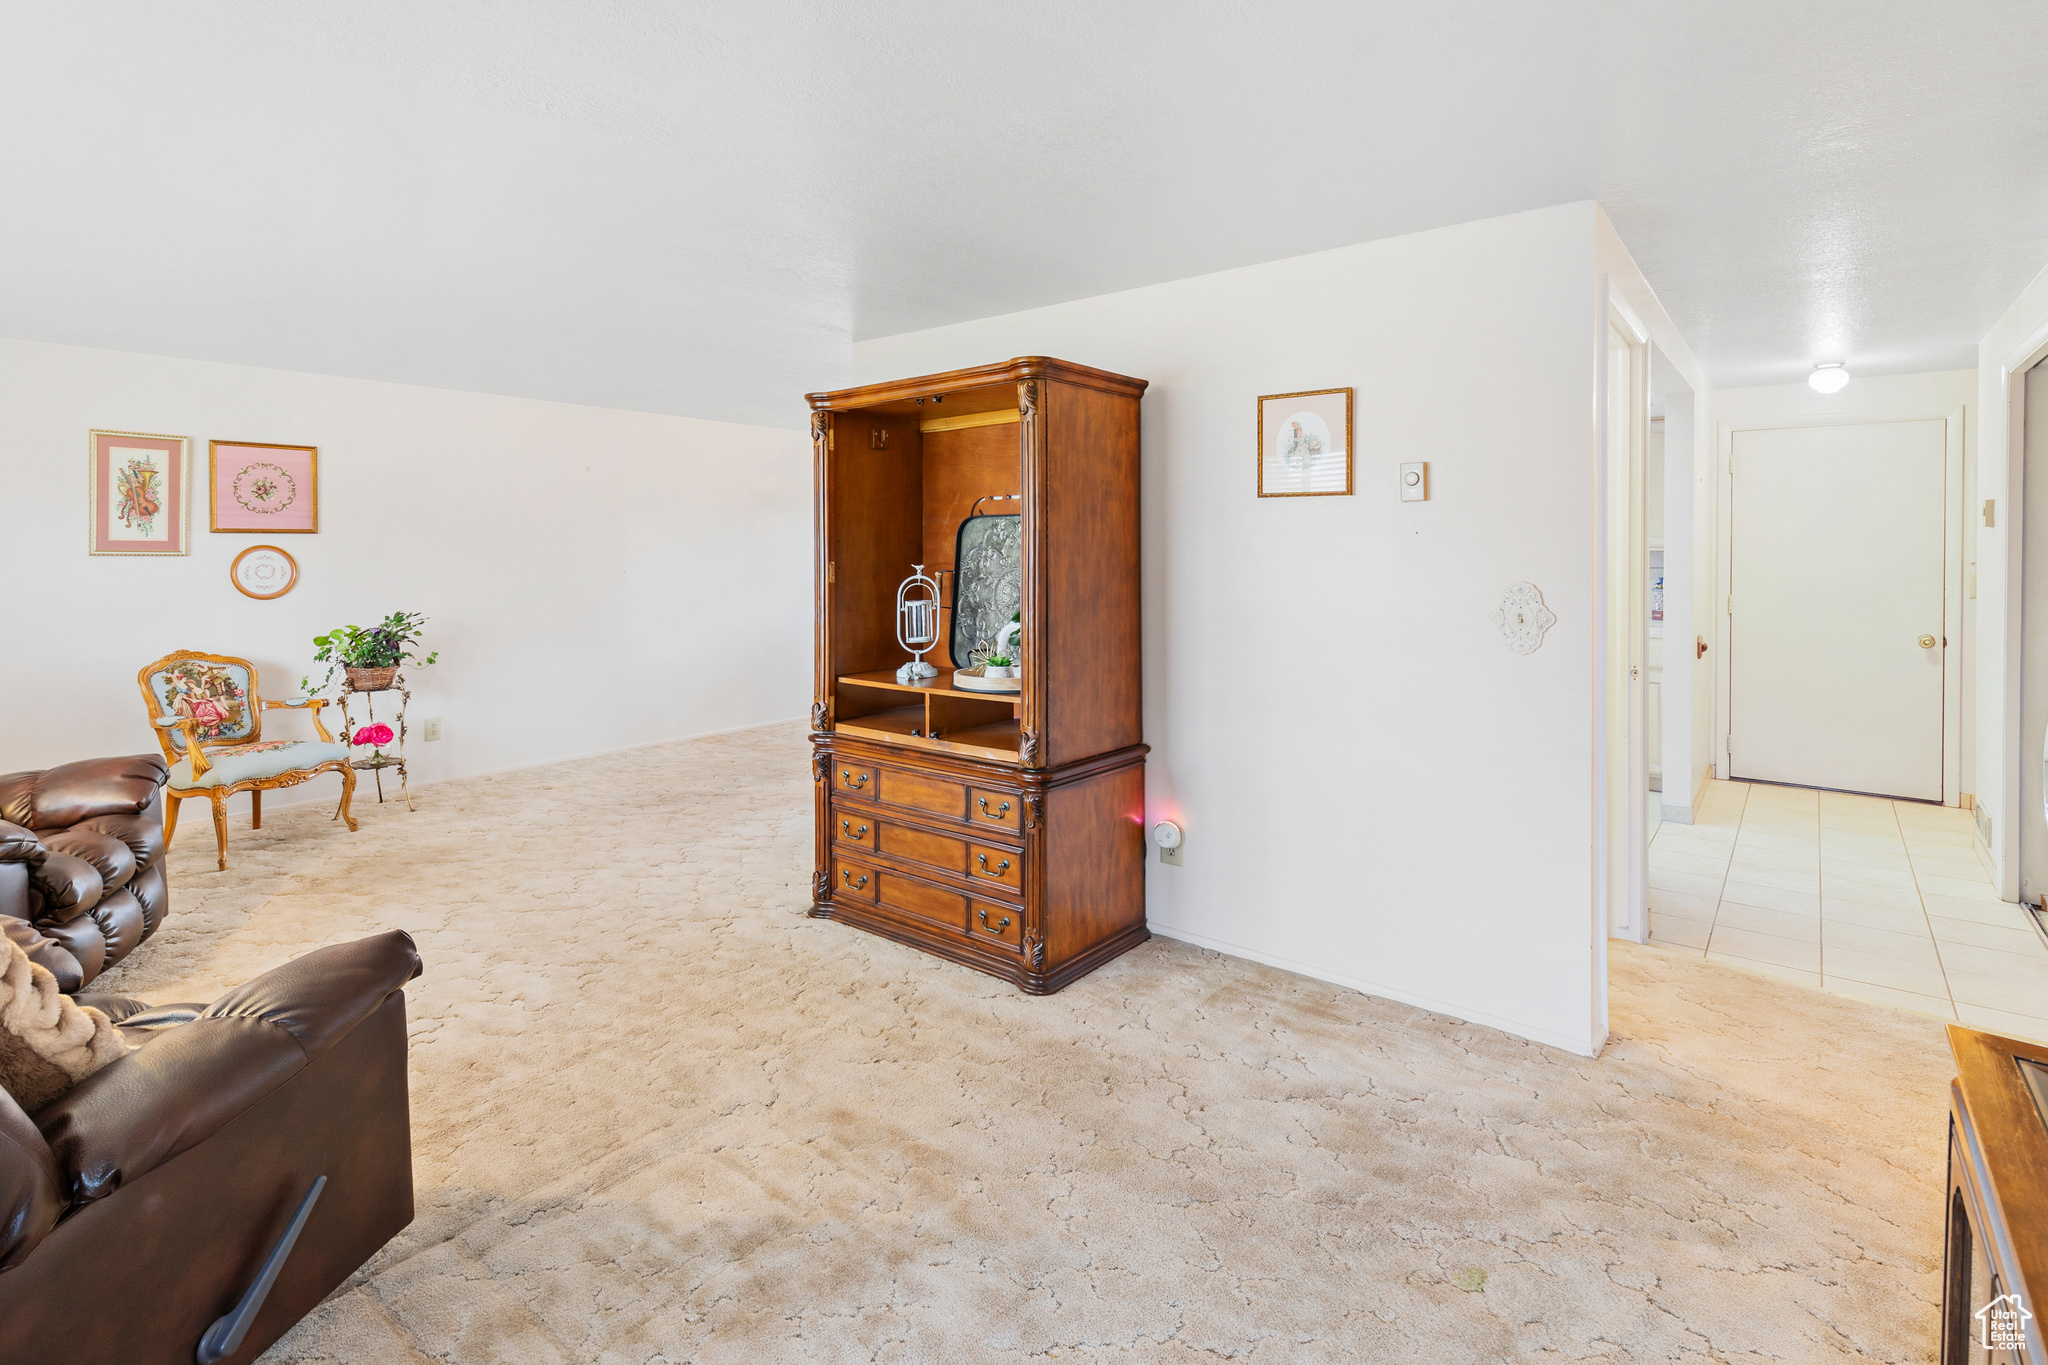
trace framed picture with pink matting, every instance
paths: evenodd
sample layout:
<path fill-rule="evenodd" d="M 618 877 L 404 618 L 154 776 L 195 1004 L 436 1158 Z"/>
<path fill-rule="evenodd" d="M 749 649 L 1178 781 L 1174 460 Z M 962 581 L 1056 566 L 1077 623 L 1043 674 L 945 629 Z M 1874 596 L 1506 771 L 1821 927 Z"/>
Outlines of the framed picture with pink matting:
<path fill-rule="evenodd" d="M 316 533 L 317 529 L 317 447 L 214 440 L 209 445 L 210 489 L 210 530 L 217 533 Z"/>
<path fill-rule="evenodd" d="M 89 433 L 90 555 L 184 555 L 188 553 L 190 439 L 182 436 L 94 430 Z"/>

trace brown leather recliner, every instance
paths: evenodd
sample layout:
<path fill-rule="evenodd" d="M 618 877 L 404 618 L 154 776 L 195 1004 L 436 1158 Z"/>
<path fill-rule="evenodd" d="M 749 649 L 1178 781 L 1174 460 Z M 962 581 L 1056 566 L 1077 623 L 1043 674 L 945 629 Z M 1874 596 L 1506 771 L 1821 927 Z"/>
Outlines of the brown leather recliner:
<path fill-rule="evenodd" d="M 0 776 L 0 930 L 24 949 L 31 961 L 48 968 L 64 992 L 75 992 L 152 935 L 168 909 L 162 791 L 168 773 L 161 757 L 145 754 L 77 762 L 50 769 Z"/>
<path fill-rule="evenodd" d="M 80 998 L 110 1014 L 138 1049 L 92 1075 L 30 1118 L 0 1091 L 0 1360 L 47 1362 L 251 1362 L 413 1218 L 403 985 L 420 971 L 412 939 L 396 931 L 311 952 L 205 1005 L 158 1007 L 110 995 Z"/>

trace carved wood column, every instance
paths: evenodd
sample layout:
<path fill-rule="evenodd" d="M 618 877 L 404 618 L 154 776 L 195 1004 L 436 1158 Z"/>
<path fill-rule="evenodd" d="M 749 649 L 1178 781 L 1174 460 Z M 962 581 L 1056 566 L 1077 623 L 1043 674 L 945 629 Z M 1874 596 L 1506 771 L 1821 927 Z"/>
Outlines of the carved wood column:
<path fill-rule="evenodd" d="M 1042 381 L 1031 377 L 1018 383 L 1020 417 L 1023 564 L 1020 596 L 1024 646 L 1020 715 L 1020 764 L 1027 769 L 1042 767 L 1048 710 L 1046 692 L 1046 644 L 1049 634 L 1044 616 L 1045 555 L 1043 501 L 1044 494 L 1045 434 L 1040 408 L 1044 391 Z"/>
<path fill-rule="evenodd" d="M 814 696 L 811 710 L 814 780 L 814 902 L 826 902 L 831 894 L 828 857 L 830 842 L 829 816 L 831 755 L 829 750 L 832 688 L 832 611 L 833 577 L 827 533 L 831 480 L 832 413 L 821 410 L 811 413 L 811 431 L 814 449 L 814 548 L 816 581 L 814 635 Z"/>

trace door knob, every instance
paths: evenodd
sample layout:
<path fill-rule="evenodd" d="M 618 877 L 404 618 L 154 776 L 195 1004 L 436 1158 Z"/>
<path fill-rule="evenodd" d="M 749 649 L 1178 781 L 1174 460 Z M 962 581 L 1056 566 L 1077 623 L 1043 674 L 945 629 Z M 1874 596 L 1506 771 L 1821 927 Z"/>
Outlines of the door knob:
<path fill-rule="evenodd" d="M 1933 635 L 1924 633 L 1918 636 L 1917 641 L 1918 645 L 1924 649 L 1932 649 L 1937 643 L 1936 639 Z"/>

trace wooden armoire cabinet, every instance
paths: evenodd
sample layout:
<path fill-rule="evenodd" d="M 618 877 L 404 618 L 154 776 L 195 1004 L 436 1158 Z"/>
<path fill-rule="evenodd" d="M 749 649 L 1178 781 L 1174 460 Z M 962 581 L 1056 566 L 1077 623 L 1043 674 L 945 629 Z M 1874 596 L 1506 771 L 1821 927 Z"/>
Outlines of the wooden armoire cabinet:
<path fill-rule="evenodd" d="M 1027 359 L 810 396 L 816 469 L 817 593 L 813 730 L 816 836 L 813 916 L 837 919 L 1006 979 L 1028 993 L 1051 993 L 1145 940 L 1139 473 L 1141 381 L 1050 358 Z M 1020 691 L 1002 696 L 955 687 L 952 649 L 956 536 L 976 507 L 1020 514 L 1019 639 Z M 902 684 L 896 670 L 911 657 L 897 642 L 897 589 L 919 564 L 940 582 L 936 677 Z"/>

